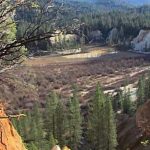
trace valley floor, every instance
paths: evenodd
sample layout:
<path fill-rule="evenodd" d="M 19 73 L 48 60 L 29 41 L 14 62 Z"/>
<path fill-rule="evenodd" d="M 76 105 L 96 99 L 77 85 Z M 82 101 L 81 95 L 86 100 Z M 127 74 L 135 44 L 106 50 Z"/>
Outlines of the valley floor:
<path fill-rule="evenodd" d="M 137 54 L 129 52 L 117 52 L 107 47 L 97 47 L 89 50 L 88 54 L 97 53 L 98 57 L 86 58 L 67 58 L 74 55 L 59 56 L 55 57 L 45 56 L 33 58 L 26 60 L 23 65 L 13 70 L 8 71 L 7 74 L 2 75 L 1 79 L 0 90 L 0 95 L 2 99 L 5 99 L 8 106 L 8 110 L 15 111 L 18 105 L 20 109 L 25 109 L 32 108 L 34 101 L 40 100 L 42 106 L 44 106 L 46 97 L 50 91 L 55 91 L 60 94 L 63 100 L 66 101 L 72 93 L 72 85 L 75 84 L 78 86 L 79 93 L 81 98 L 80 101 L 83 106 L 86 102 L 90 100 L 93 94 L 96 84 L 100 83 L 106 92 L 112 93 L 114 90 L 124 86 L 127 81 L 132 89 L 131 91 L 135 94 L 135 88 L 134 88 L 139 77 L 140 76 L 145 73 L 148 73 L 150 69 L 150 62 L 146 55 Z M 81 54 L 82 57 L 85 53 Z M 80 54 L 75 54 L 76 56 Z"/>
<path fill-rule="evenodd" d="M 40 101 L 41 107 L 44 109 L 47 95 L 52 91 L 56 91 L 61 97 L 61 100 L 65 102 L 68 100 L 72 92 L 72 85 L 75 84 L 77 85 L 79 93 L 80 102 L 82 109 L 86 109 L 87 103 L 93 96 L 97 83 L 100 83 L 106 93 L 113 93 L 117 89 L 125 86 L 128 82 L 128 88 L 131 88 L 132 96 L 135 97 L 136 85 L 138 80 L 141 75 L 149 73 L 150 69 L 150 59 L 146 55 L 131 53 L 133 52 L 117 52 L 111 49 L 111 51 L 105 47 L 101 48 L 95 49 L 92 51 L 97 54 L 98 54 L 98 57 L 86 58 L 76 58 L 80 54 L 75 54 L 75 58 L 71 58 L 73 55 L 51 57 L 53 56 L 45 56 L 27 59 L 22 65 L 17 67 L 12 70 L 7 71 L 7 73 L 1 75 L 0 82 L 1 80 L 0 89 L 0 96 L 6 107 L 9 114 L 13 113 L 18 112 L 18 108 L 22 110 L 32 109 L 35 101 Z M 125 138 L 129 136 L 131 137 L 127 139 L 133 139 L 132 134 L 128 134 L 132 129 L 136 130 L 136 135 L 140 134 L 135 124 L 135 118 L 129 119 L 126 115 L 117 120 L 119 120 L 120 124 L 118 129 L 119 133 L 118 137 L 119 141 L 119 147 L 121 147 L 125 144 L 129 144 L 134 145 L 137 140 L 129 141 Z M 84 52 L 81 56 L 86 56 Z M 93 53 L 89 50 L 88 54 Z M 129 126 L 130 122 L 132 123 L 132 126 Z M 132 150 L 137 150 L 136 148 Z"/>

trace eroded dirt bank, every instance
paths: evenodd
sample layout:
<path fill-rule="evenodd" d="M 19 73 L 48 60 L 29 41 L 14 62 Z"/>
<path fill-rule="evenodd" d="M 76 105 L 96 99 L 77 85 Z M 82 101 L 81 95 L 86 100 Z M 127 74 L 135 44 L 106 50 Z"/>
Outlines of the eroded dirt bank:
<path fill-rule="evenodd" d="M 0 150 L 28 150 L 25 147 L 21 138 L 13 126 L 10 120 L 6 117 L 9 117 L 5 114 L 3 105 L 1 103 L 0 105 Z"/>

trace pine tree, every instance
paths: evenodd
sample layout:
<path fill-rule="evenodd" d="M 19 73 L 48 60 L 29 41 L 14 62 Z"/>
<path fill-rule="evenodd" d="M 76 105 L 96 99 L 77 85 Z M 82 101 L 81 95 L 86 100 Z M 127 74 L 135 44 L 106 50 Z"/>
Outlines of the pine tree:
<path fill-rule="evenodd" d="M 65 140 L 64 136 L 65 132 L 65 116 L 64 107 L 61 101 L 59 99 L 56 109 L 55 117 L 56 115 L 56 137 L 58 141 L 58 143 L 61 147 L 65 145 Z"/>
<path fill-rule="evenodd" d="M 73 97 L 71 97 L 71 99 L 68 104 L 68 118 L 67 116 L 68 120 L 68 125 L 67 130 L 69 134 L 68 137 L 68 145 L 70 145 L 71 149 L 77 150 L 78 149 L 81 138 L 82 130 L 82 126 L 81 128 L 82 123 L 82 119 L 80 111 L 80 107 L 79 102 L 77 95 L 76 89 L 74 89 L 73 93 Z"/>
<path fill-rule="evenodd" d="M 122 108 L 123 106 L 123 113 L 130 114 L 131 114 L 132 110 L 132 105 L 130 97 L 130 90 L 126 91 L 126 90 L 125 88 L 125 92 L 123 96 L 123 101 L 122 106 L 123 104 Z"/>
<path fill-rule="evenodd" d="M 37 146 L 32 142 L 28 147 L 29 147 L 29 150 L 38 150 Z"/>
<path fill-rule="evenodd" d="M 107 150 L 116 150 L 117 142 L 117 136 L 116 132 L 117 134 L 116 127 L 115 119 L 114 115 L 115 116 L 112 108 L 112 104 L 110 99 L 108 98 L 107 97 L 106 104 L 106 109 L 105 107 L 106 111 L 106 117 L 107 123 L 106 123 L 107 139 Z"/>
<path fill-rule="evenodd" d="M 145 82 L 145 91 L 144 89 L 145 95 L 144 93 L 145 97 L 145 100 L 148 100 L 150 97 L 150 73 L 149 76 L 147 80 Z"/>
<path fill-rule="evenodd" d="M 32 115 L 31 130 L 32 134 L 31 134 L 33 137 L 35 141 L 36 143 L 37 141 L 37 145 L 39 148 L 41 140 L 41 138 L 42 140 L 44 136 L 43 125 L 43 120 L 42 116 L 43 117 L 41 112 L 40 109 L 39 102 L 36 102 L 33 108 Z"/>
<path fill-rule="evenodd" d="M 145 100 L 145 82 L 144 77 L 141 77 L 139 80 L 138 84 L 137 95 L 137 107 L 143 104 Z"/>
<path fill-rule="evenodd" d="M 49 143 L 50 147 L 49 149 L 51 150 L 56 144 L 56 141 L 52 133 L 50 133 Z"/>
<path fill-rule="evenodd" d="M 93 146 L 91 149 L 100 150 L 115 150 L 117 145 L 116 127 L 115 123 L 114 114 L 112 107 L 111 101 L 110 100 L 106 100 L 107 97 L 104 94 L 102 90 L 98 84 L 96 91 L 95 97 L 92 102 L 90 110 L 89 125 L 89 130 L 88 128 L 89 136 L 89 140 Z"/>
<path fill-rule="evenodd" d="M 31 140 L 31 136 L 30 132 L 32 127 L 31 126 L 32 118 L 31 117 L 31 113 L 29 112 L 27 112 L 27 116 L 26 117 L 21 119 L 20 122 L 21 120 L 21 124 L 23 132 L 23 136 L 24 140 Z"/>
<path fill-rule="evenodd" d="M 44 109 L 46 109 L 45 116 L 45 128 L 47 133 L 47 137 L 49 140 L 49 138 L 52 133 L 55 139 L 56 137 L 56 110 L 58 102 L 58 98 L 56 94 L 57 93 L 52 92 L 47 98 L 46 104 L 46 108 Z"/>
<path fill-rule="evenodd" d="M 23 118 L 18 119 L 20 120 L 16 119 L 13 119 L 13 124 L 17 130 L 18 132 L 24 140 L 28 140 L 31 139 L 30 136 L 31 123 L 30 125 L 31 119 L 30 112 L 25 113 L 25 112 L 23 113 L 28 115 L 27 116 Z"/>
<path fill-rule="evenodd" d="M 105 114 L 106 116 L 105 111 L 105 96 L 98 84 L 98 86 L 97 87 L 95 96 L 92 102 L 90 111 L 89 126 L 89 130 L 88 137 L 89 135 L 89 140 L 94 147 L 92 147 L 92 149 L 99 150 L 104 150 L 106 147 L 107 143 L 105 131 Z"/>
<path fill-rule="evenodd" d="M 43 133 L 44 135 L 43 130 L 43 118 L 42 114 L 40 110 L 40 106 L 39 102 L 36 102 L 34 105 L 32 113 L 32 117 L 33 115 L 32 119 L 34 122 L 37 129 L 37 140 L 39 140 L 39 136 L 41 138 L 43 138 Z"/>

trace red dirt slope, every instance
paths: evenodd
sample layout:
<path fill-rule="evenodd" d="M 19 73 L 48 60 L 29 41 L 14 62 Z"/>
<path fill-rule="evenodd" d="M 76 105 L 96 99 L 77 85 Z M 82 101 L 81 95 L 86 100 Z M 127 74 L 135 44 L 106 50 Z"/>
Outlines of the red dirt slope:
<path fill-rule="evenodd" d="M 3 107 L 0 103 L 0 150 L 27 150 L 24 145 L 21 138 L 18 134 L 17 132 L 14 128 L 9 119 L 5 118 L 6 117 L 7 117 L 3 109 Z"/>

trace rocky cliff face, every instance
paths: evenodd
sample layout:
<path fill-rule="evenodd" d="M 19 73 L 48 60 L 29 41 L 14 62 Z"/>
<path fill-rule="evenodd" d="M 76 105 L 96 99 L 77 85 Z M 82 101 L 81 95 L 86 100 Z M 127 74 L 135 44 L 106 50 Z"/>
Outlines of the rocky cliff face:
<path fill-rule="evenodd" d="M 0 150 L 27 150 L 24 145 L 20 136 L 19 136 L 17 132 L 14 128 L 10 121 L 7 117 L 5 113 L 4 112 L 3 107 L 0 103 Z"/>
<path fill-rule="evenodd" d="M 135 37 L 131 43 L 132 47 L 135 51 L 145 52 L 149 51 L 150 53 L 150 30 L 142 30 L 139 32 L 139 34 L 136 38 Z"/>

